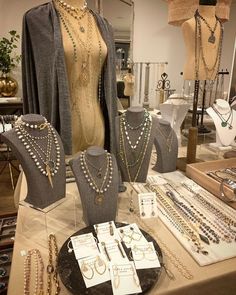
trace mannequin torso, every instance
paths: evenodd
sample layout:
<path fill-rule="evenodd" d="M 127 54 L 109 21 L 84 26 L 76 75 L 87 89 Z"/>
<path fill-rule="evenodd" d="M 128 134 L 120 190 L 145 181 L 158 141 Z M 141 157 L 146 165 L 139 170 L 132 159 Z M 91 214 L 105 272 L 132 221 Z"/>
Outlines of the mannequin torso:
<path fill-rule="evenodd" d="M 66 3 L 78 8 L 78 15 L 81 19 L 76 19 L 66 11 L 55 1 L 60 17 L 63 44 L 70 91 L 70 104 L 72 115 L 72 152 L 73 154 L 79 151 L 83 150 L 92 145 L 103 146 L 105 133 L 104 130 L 104 119 L 100 107 L 98 97 L 99 93 L 98 89 L 101 70 L 107 54 L 107 48 L 102 38 L 92 13 L 88 9 L 84 12 L 79 9 L 84 5 L 84 1 L 67 0 Z M 69 29 L 70 34 L 67 33 Z"/>
<path fill-rule="evenodd" d="M 209 42 L 208 40 L 211 35 L 211 33 L 205 22 L 200 18 L 201 30 L 201 34 L 198 31 L 196 25 L 195 17 L 192 18 L 184 22 L 182 26 L 182 30 L 187 53 L 186 61 L 184 67 L 184 79 L 187 80 L 214 80 L 216 75 L 218 71 L 218 64 L 214 65 L 217 57 L 219 53 L 218 50 L 220 45 L 221 39 L 221 27 L 219 21 L 216 25 L 215 6 L 204 5 L 200 5 L 198 11 L 200 15 L 204 18 L 209 25 L 212 30 L 216 26 L 216 27 L 214 32 L 215 42 Z M 202 56 L 203 54 L 208 67 L 213 70 L 206 71 Z M 201 52 L 199 42 L 200 38 L 199 35 L 201 35 L 202 44 L 202 49 L 203 53 Z M 196 76 L 196 66 L 198 67 L 198 79 Z M 197 48 L 195 48 L 196 44 L 196 35 L 197 33 Z M 196 60 L 200 64 L 196 65 Z M 197 56 L 195 56 L 195 52 L 197 52 Z"/>

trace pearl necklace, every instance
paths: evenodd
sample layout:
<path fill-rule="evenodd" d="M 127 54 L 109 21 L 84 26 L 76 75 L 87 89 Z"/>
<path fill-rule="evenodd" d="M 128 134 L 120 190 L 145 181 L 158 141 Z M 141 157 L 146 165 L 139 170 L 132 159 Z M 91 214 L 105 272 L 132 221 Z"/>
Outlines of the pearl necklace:
<path fill-rule="evenodd" d="M 28 153 L 32 159 L 35 165 L 40 172 L 47 177 L 50 183 L 51 187 L 53 187 L 52 177 L 58 172 L 60 165 L 60 156 L 61 158 L 60 146 L 58 142 L 57 136 L 55 132 L 50 123 L 44 118 L 44 123 L 38 125 L 36 124 L 30 124 L 23 121 L 21 117 L 15 122 L 15 131 L 18 138 L 22 143 Z M 42 131 L 47 128 L 47 135 L 41 136 L 35 136 L 28 131 L 27 129 Z M 52 152 L 55 148 L 56 155 L 52 157 Z M 45 148 L 45 139 L 46 141 L 46 151 Z"/>
<path fill-rule="evenodd" d="M 80 163 L 84 176 L 88 183 L 91 189 L 95 191 L 96 194 L 95 199 L 95 203 L 96 205 L 100 205 L 103 203 L 104 199 L 104 194 L 109 188 L 112 181 L 113 175 L 113 167 L 112 158 L 110 153 L 106 152 L 106 167 L 104 176 L 100 186 L 96 182 L 88 166 L 85 152 L 82 152 L 80 158 Z"/>
<path fill-rule="evenodd" d="M 34 290 L 34 294 L 42 295 L 43 293 L 43 277 L 44 265 L 42 257 L 39 250 L 37 249 L 33 249 L 28 251 L 27 255 L 24 262 L 24 295 L 29 295 L 30 293 L 31 272 L 31 258 L 34 257 L 35 271 L 35 279 Z"/>
<path fill-rule="evenodd" d="M 144 135 L 144 132 L 147 126 L 150 122 L 150 116 L 148 112 L 146 110 L 144 113 L 144 117 L 142 123 L 137 126 L 131 126 L 129 122 L 127 120 L 127 113 L 124 113 L 121 117 L 121 124 L 123 124 L 124 131 L 127 141 L 128 142 L 131 149 L 134 150 L 137 148 L 141 140 Z M 141 127 L 141 130 L 135 143 L 133 145 L 130 139 L 130 135 L 129 134 L 128 129 L 132 130 L 136 130 L 140 129 Z"/>

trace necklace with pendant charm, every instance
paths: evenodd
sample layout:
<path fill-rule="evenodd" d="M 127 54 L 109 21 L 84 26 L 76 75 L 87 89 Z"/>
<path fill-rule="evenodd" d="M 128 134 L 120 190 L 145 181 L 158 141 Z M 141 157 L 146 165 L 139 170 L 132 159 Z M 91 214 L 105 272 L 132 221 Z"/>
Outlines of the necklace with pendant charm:
<path fill-rule="evenodd" d="M 230 109 L 227 113 L 223 114 L 219 112 L 217 108 L 216 108 L 213 103 L 212 108 L 218 117 L 220 118 L 221 122 L 221 127 L 225 128 L 226 127 L 228 126 L 228 130 L 229 128 L 230 130 L 234 127 L 232 126 L 233 116 L 233 111 L 230 107 Z M 222 116 L 227 115 L 229 116 L 226 119 Z"/>
<path fill-rule="evenodd" d="M 39 171 L 48 178 L 49 183 L 53 188 L 53 178 L 57 173 L 59 169 L 60 165 L 60 159 L 61 155 L 60 146 L 58 141 L 57 136 L 50 123 L 49 124 L 44 117 L 45 122 L 42 124 L 30 124 L 23 121 L 20 117 L 15 124 L 15 131 L 18 138 L 22 143 L 29 155 Z M 34 130 L 39 132 L 47 130 L 47 134 L 42 136 L 34 136 Z"/>
<path fill-rule="evenodd" d="M 96 205 L 101 205 L 104 201 L 104 195 L 105 193 L 109 188 L 111 184 L 113 176 L 113 167 L 112 158 L 110 153 L 106 152 L 106 160 L 102 167 L 104 167 L 106 162 L 106 167 L 104 172 L 104 176 L 101 180 L 101 184 L 99 185 L 93 176 L 91 171 L 88 166 L 87 158 L 85 152 L 82 152 L 80 156 L 80 165 L 85 178 L 89 185 L 92 190 L 95 191 L 95 199 L 94 201 Z M 102 170 L 101 172 L 101 179 L 102 177 Z"/>

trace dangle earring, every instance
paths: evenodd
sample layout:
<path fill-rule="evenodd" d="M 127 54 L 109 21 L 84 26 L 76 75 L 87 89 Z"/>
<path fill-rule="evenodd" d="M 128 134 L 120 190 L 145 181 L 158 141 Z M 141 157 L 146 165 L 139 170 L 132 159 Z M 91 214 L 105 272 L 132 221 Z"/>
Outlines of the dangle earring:
<path fill-rule="evenodd" d="M 118 272 L 118 268 L 116 264 L 114 267 L 113 265 L 113 273 L 114 279 L 113 281 L 115 289 L 117 289 L 119 287 L 120 283 L 120 278 Z"/>
<path fill-rule="evenodd" d="M 142 235 L 139 233 L 135 231 L 133 227 L 130 227 L 131 232 L 132 231 L 131 235 L 131 239 L 136 240 L 134 241 L 139 241 L 141 239 Z"/>
<path fill-rule="evenodd" d="M 151 204 L 152 208 L 151 210 L 152 210 L 151 214 L 154 218 L 155 215 L 154 206 L 154 200 L 151 200 Z"/>
<path fill-rule="evenodd" d="M 99 275 L 103 275 L 105 273 L 106 269 L 106 262 L 105 264 L 104 260 L 102 260 L 100 256 L 97 256 L 95 261 L 94 262 L 94 267 L 96 271 Z M 100 271 L 99 268 L 103 268 L 104 269 Z"/>
<path fill-rule="evenodd" d="M 109 220 L 109 225 L 110 235 L 113 236 L 114 234 L 114 230 L 112 224 L 111 220 L 110 222 Z"/>
<path fill-rule="evenodd" d="M 92 267 L 88 264 L 83 261 L 81 265 L 81 272 L 84 277 L 89 280 L 91 280 L 94 276 L 94 271 Z M 90 275 L 89 277 L 89 273 L 90 271 Z M 88 273 L 88 275 L 85 274 Z"/>
<path fill-rule="evenodd" d="M 147 215 L 145 213 L 144 206 L 144 202 L 145 201 L 141 200 L 141 211 L 142 209 L 141 216 L 145 217 L 143 216 Z"/>

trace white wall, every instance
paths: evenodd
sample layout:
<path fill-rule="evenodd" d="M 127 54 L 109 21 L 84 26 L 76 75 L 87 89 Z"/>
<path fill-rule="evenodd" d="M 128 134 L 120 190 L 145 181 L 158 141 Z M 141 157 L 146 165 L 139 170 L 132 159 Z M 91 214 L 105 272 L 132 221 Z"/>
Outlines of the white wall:
<path fill-rule="evenodd" d="M 0 0 L 0 38 L 3 36 L 9 37 L 8 32 L 11 30 L 16 30 L 20 35 L 21 37 L 22 27 L 22 19 L 25 12 L 31 8 L 38 5 L 47 2 L 44 0 L 9 0 Z M 19 90 L 17 95 L 21 97 L 21 76 L 20 67 L 17 67 L 13 73 L 13 75 L 17 80 L 19 83 Z M 21 40 L 18 45 L 17 53 L 20 54 L 21 50 Z"/>
<path fill-rule="evenodd" d="M 162 0 L 134 0 L 134 11 L 135 15 L 134 19 L 133 52 L 133 57 L 134 61 L 168 61 L 167 72 L 171 82 L 171 88 L 175 88 L 177 92 L 180 92 L 183 85 L 183 80 L 179 73 L 183 71 L 183 67 L 185 58 L 185 50 L 181 28 L 169 25 L 167 22 L 168 8 L 167 4 Z M 234 3 L 231 7 L 231 17 L 229 22 L 225 24 L 225 29 L 222 59 L 222 68 L 230 70 L 231 68 L 233 49 L 236 27 L 236 4 Z M 225 80 L 225 89 L 228 90 L 228 79 Z M 151 88 L 150 93 L 154 93 Z M 155 103 L 151 101 L 154 107 Z M 153 101 L 154 97 L 151 98 Z"/>

